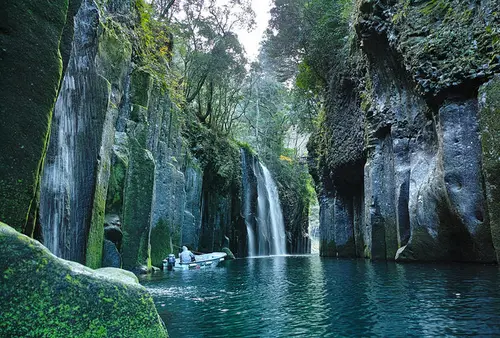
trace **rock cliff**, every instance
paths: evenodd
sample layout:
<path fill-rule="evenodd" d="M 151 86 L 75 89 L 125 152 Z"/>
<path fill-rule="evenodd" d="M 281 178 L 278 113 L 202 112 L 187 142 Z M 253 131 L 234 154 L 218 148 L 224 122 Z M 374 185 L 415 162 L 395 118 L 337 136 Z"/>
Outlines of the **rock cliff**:
<path fill-rule="evenodd" d="M 486 262 L 498 261 L 500 245 L 498 241 L 498 195 L 496 179 L 498 175 L 498 114 L 498 74 L 500 70 L 500 18 L 495 1 L 470 2 L 457 0 L 405 1 L 357 1 L 350 38 L 349 61 L 342 72 L 330 78 L 326 116 L 321 132 L 312 139 L 309 146 L 312 166 L 311 171 L 316 180 L 321 206 L 321 254 L 327 256 L 367 257 L 374 259 L 403 260 L 448 260 Z"/>

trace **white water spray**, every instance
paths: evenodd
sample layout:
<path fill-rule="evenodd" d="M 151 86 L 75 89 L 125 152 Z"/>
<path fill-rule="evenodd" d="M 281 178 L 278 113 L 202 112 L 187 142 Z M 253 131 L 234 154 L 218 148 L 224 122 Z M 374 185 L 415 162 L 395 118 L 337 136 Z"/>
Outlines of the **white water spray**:
<path fill-rule="evenodd" d="M 260 244 L 265 238 L 270 245 L 269 249 L 259 247 L 259 254 L 284 255 L 286 252 L 286 240 L 284 221 L 278 193 L 277 187 L 268 169 L 261 163 L 259 164 L 263 174 L 263 180 L 259 178 L 258 189 L 258 212 L 259 228 L 266 231 L 259 231 L 259 238 L 259 242 Z M 262 180 L 264 184 L 260 184 Z"/>
<path fill-rule="evenodd" d="M 243 185 L 243 214 L 245 221 L 247 232 L 248 256 L 282 255 L 286 254 L 286 238 L 283 215 L 279 199 L 278 190 L 269 170 L 255 158 L 246 154 L 244 150 L 241 150 Z"/>

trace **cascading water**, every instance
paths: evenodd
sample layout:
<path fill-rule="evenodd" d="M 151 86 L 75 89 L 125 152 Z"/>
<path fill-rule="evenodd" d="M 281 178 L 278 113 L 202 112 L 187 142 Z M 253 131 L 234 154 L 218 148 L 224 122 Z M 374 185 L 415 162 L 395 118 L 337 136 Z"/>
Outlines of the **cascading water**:
<path fill-rule="evenodd" d="M 248 249 L 249 256 L 277 255 L 286 254 L 286 237 L 283 216 L 278 193 L 277 187 L 268 169 L 253 156 L 249 156 L 252 163 L 249 165 L 246 153 L 242 149 L 241 154 L 243 170 L 243 212 L 247 229 Z M 252 203 L 256 199 L 256 208 Z M 257 189 L 252 189 L 255 184 Z"/>
<path fill-rule="evenodd" d="M 262 172 L 262 176 L 257 174 L 258 186 L 258 214 L 259 236 L 259 255 L 282 255 L 286 253 L 285 229 L 283 216 L 278 193 L 277 187 L 268 169 L 263 164 L 259 162 L 259 166 Z"/>

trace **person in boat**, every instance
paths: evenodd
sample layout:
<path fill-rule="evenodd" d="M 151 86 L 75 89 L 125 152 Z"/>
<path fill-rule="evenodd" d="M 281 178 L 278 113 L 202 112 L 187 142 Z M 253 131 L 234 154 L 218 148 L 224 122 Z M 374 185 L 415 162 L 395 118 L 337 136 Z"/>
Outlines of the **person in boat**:
<path fill-rule="evenodd" d="M 182 246 L 182 251 L 179 255 L 181 265 L 183 263 L 189 263 L 195 261 L 195 257 L 193 253 L 185 246 Z"/>

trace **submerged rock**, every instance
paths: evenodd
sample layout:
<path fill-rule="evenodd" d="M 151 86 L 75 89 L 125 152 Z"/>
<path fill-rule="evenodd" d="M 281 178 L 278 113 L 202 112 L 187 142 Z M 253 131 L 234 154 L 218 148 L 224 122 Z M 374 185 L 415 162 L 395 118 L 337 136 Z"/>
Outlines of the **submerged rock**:
<path fill-rule="evenodd" d="M 4 337 L 105 337 L 168 337 L 156 310 L 152 299 L 144 287 L 139 284 L 133 274 L 120 269 L 109 268 L 93 270 L 76 263 L 57 258 L 38 242 L 24 236 L 5 224 L 0 223 L 0 254 L 2 258 L 0 265 L 1 276 L 0 291 L 0 331 Z"/>

